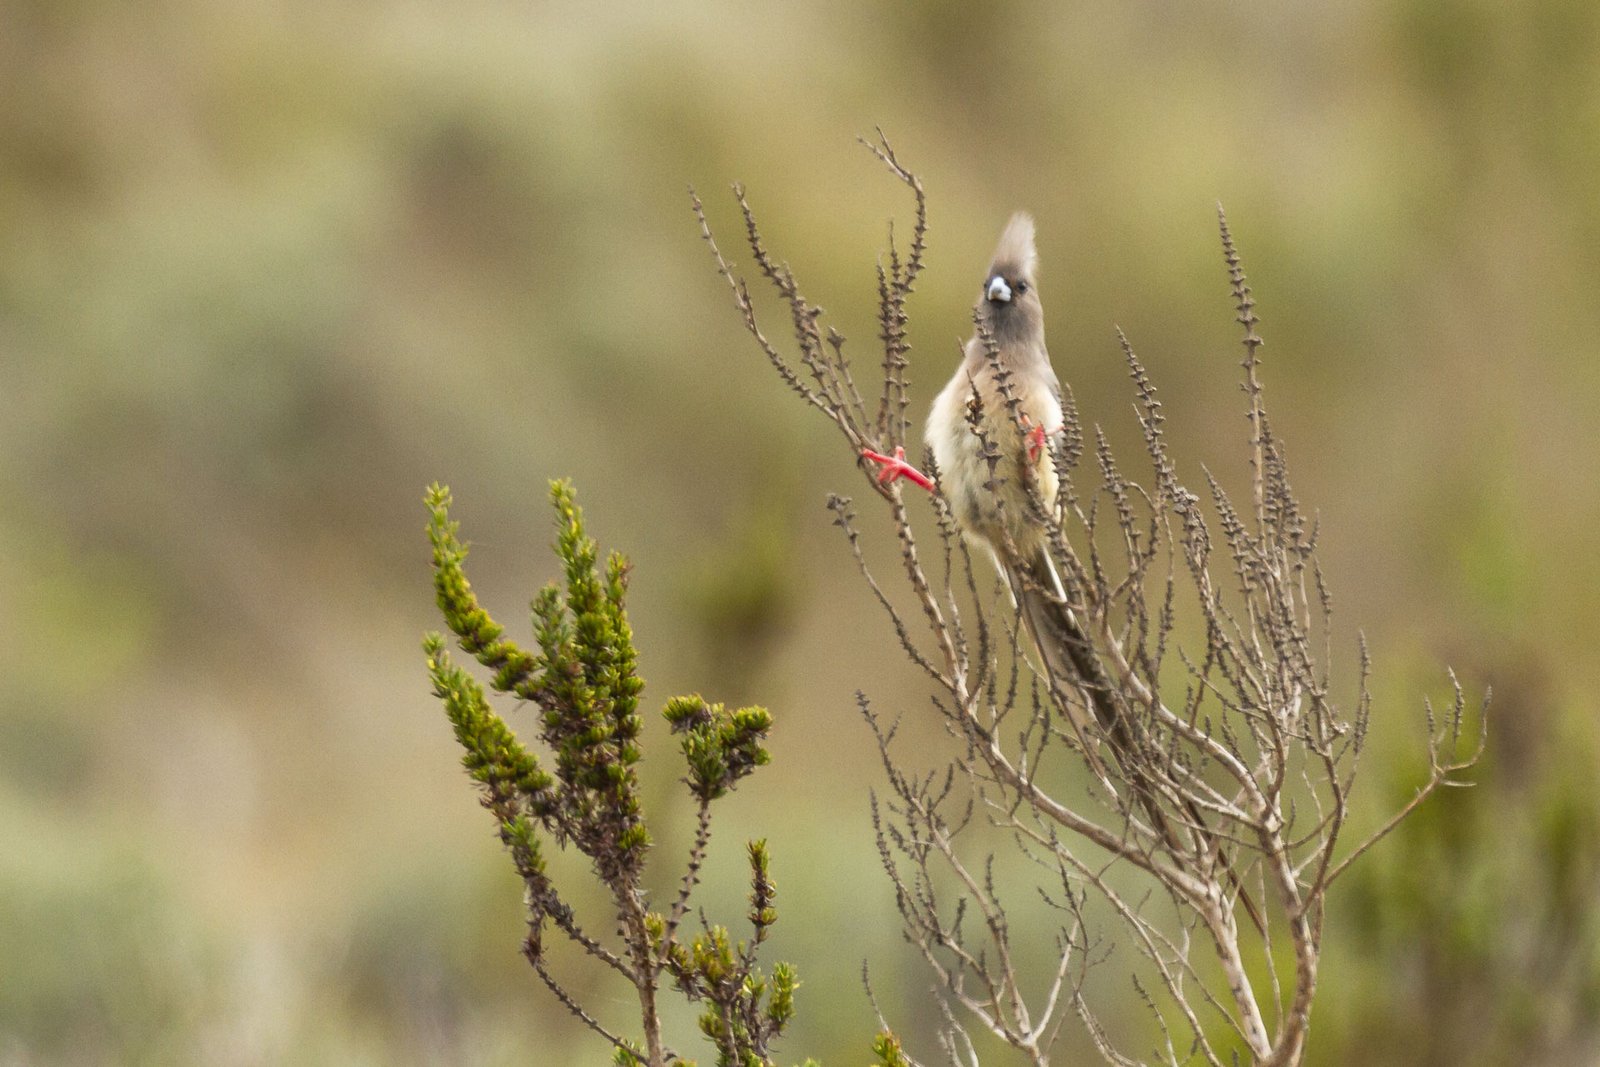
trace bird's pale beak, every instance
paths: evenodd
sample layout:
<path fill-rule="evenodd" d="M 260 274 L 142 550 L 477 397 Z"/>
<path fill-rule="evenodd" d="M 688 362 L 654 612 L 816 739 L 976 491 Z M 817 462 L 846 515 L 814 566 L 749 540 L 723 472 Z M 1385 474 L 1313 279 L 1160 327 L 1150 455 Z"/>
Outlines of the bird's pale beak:
<path fill-rule="evenodd" d="M 990 302 L 1007 303 L 1012 299 L 1012 291 L 1002 276 L 997 275 L 990 279 L 986 291 L 986 297 Z"/>

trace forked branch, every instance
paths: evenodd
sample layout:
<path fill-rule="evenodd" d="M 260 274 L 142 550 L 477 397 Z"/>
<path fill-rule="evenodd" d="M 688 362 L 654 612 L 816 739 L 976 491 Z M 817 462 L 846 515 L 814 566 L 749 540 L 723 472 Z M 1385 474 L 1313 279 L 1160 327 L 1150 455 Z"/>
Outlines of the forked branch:
<path fill-rule="evenodd" d="M 879 381 L 857 383 L 842 335 L 827 328 L 788 268 L 770 256 L 743 188 L 734 191 L 756 267 L 790 311 L 795 355 L 781 353 L 759 325 L 745 282 L 720 252 L 698 197 L 693 210 L 746 328 L 786 385 L 836 424 L 884 507 L 902 560 L 903 586 L 873 573 L 848 497 L 830 497 L 836 523 L 905 653 L 930 679 L 934 708 L 959 751 L 939 768 L 913 771 L 864 697 L 860 707 L 878 742 L 889 790 L 873 807 L 879 849 L 908 937 L 930 967 L 948 1025 L 938 1041 L 951 1063 L 977 1064 L 967 1028 L 989 1031 L 1041 1066 L 1065 1018 L 1076 1018 L 1107 1063 L 1139 1063 L 1085 976 L 1108 959 L 1085 919 L 1084 903 L 1097 896 L 1131 937 L 1135 990 L 1158 1038 L 1158 1062 L 1225 1064 L 1236 1052 L 1253 1064 L 1291 1067 L 1303 1058 L 1322 947 L 1327 893 L 1338 876 L 1441 786 L 1456 785 L 1483 752 L 1485 719 L 1478 713 L 1477 744 L 1461 750 L 1468 710 L 1460 688 L 1441 723 L 1428 708 L 1430 777 L 1370 839 L 1345 852 L 1341 841 L 1371 709 L 1365 650 L 1350 712 L 1335 698 L 1330 669 L 1331 600 L 1315 556 L 1319 532 L 1297 500 L 1264 402 L 1257 309 L 1232 235 L 1218 208 L 1223 254 L 1242 339 L 1251 504 L 1242 514 L 1212 472 L 1204 471 L 1209 505 L 1187 487 L 1168 448 L 1158 391 L 1125 335 L 1115 335 L 1131 377 L 1151 482 L 1143 486 L 1124 473 L 1102 428 L 1083 426 L 1069 390 L 1062 390 L 1065 424 L 1044 456 L 1061 487 L 1050 500 L 1033 484 L 1023 486 L 1029 515 L 1062 583 L 1050 595 L 1071 631 L 1031 638 L 1014 613 L 976 577 L 971 553 L 932 470 L 938 577 L 926 574 L 900 481 L 873 479 L 862 450 L 889 456 L 907 440 L 908 299 L 926 259 L 927 195 L 881 134 L 866 147 L 913 196 L 912 241 L 903 249 L 891 238 L 878 270 Z M 1059 956 L 1035 990 L 1017 961 L 1010 912 L 1026 894 L 996 881 L 990 860 L 974 863 L 969 837 L 982 857 L 1017 847 L 1050 874 Z M 1041 668 L 1031 640 L 1071 641 L 1070 672 Z M 1137 871 L 1167 907 L 1160 914 L 1127 897 L 1122 869 Z M 975 415 L 976 453 L 996 457 L 1014 442 L 990 442 Z M 1287 938 L 1293 972 L 1276 971 L 1274 940 Z M 1056 788 L 1066 775 L 1088 784 L 1086 800 Z M 913 1063 L 897 1042 L 881 1063 Z M 1004 367 L 991 368 L 1009 405 Z"/>

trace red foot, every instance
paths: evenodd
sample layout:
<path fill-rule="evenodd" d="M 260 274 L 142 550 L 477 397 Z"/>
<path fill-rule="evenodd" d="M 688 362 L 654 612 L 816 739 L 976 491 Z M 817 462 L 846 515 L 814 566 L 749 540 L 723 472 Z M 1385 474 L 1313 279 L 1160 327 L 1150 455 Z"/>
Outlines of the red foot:
<path fill-rule="evenodd" d="M 1030 462 L 1036 462 L 1044 447 L 1046 438 L 1046 430 L 1041 424 L 1030 429 L 1027 434 L 1027 449 Z"/>
<path fill-rule="evenodd" d="M 1047 437 L 1052 434 L 1062 432 L 1064 426 L 1048 432 L 1043 425 L 1033 425 L 1031 418 L 1024 412 L 1020 417 L 1023 428 L 1026 432 L 1027 450 L 1030 463 L 1036 463 L 1044 448 Z"/>
<path fill-rule="evenodd" d="M 886 456 L 866 448 L 861 452 L 862 457 L 883 467 L 877 479 L 880 484 L 887 485 L 903 477 L 929 491 L 933 491 L 935 487 L 931 479 L 905 461 L 904 447 L 896 446 L 893 456 Z"/>

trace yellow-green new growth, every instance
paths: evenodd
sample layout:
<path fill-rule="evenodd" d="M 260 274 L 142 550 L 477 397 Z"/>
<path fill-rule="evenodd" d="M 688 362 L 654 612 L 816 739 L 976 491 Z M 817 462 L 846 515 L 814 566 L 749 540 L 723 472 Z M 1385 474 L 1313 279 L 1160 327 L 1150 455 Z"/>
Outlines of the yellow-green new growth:
<path fill-rule="evenodd" d="M 556 550 L 565 580 L 542 588 L 531 604 L 536 651 L 519 648 L 479 603 L 463 570 L 467 549 L 459 539 L 448 490 L 435 484 L 427 492 L 435 594 L 442 616 L 462 649 L 492 671 L 490 688 L 536 705 L 538 735 L 554 763 L 548 772 L 490 706 L 483 686 L 450 660 L 443 637 L 431 633 L 424 642 L 430 677 L 464 752 L 462 762 L 477 785 L 525 884 L 529 931 L 523 949 L 539 976 L 565 1006 L 610 1043 L 618 1067 L 694 1067 L 666 1050 L 655 1000 L 664 975 L 702 1008 L 701 1027 L 718 1048 L 718 1064 L 733 1067 L 775 1067 L 768 1050 L 794 1015 L 794 969 L 779 963 L 768 978 L 756 965 L 757 950 L 777 917 L 765 841 L 751 842 L 750 938 L 735 942 L 724 928 L 710 926 L 686 944 L 679 936 L 710 840 L 710 805 L 771 758 L 763 745 L 773 719 L 764 707 L 729 709 L 696 696 L 674 698 L 662 712 L 686 759 L 685 783 L 698 805 L 698 832 L 672 906 L 653 912 L 641 876 L 650 841 L 641 810 L 637 766 L 641 759 L 637 654 L 625 609 L 628 563 L 614 552 L 601 569 L 599 548 L 586 534 L 571 484 L 560 480 L 549 487 L 557 522 Z M 643 1042 L 613 1032 L 581 1006 L 549 970 L 545 939 L 552 926 L 629 982 L 639 991 Z M 586 932 L 544 869 L 539 834 L 584 853 L 612 898 L 622 950 L 614 950 Z"/>
<path fill-rule="evenodd" d="M 448 487 L 435 483 L 429 487 L 425 498 L 430 514 L 428 533 L 432 551 L 436 600 L 447 626 L 457 636 L 462 649 L 495 673 L 492 685 L 497 691 L 512 692 L 526 699 L 532 699 L 529 687 L 536 665 L 531 655 L 503 637 L 503 627 L 493 621 L 479 603 L 462 569 L 467 550 L 457 537 L 459 525 L 448 517 L 452 499 Z"/>
<path fill-rule="evenodd" d="M 443 702 L 456 737 L 464 750 L 463 763 L 472 778 L 484 787 L 484 805 L 497 815 L 502 837 L 524 876 L 544 868 L 528 815 L 547 815 L 553 803 L 553 779 L 539 767 L 537 759 L 522 745 L 501 718 L 489 707 L 484 692 L 476 681 L 452 663 L 439 634 L 429 634 L 423 642 L 434 693 Z"/>
<path fill-rule="evenodd" d="M 696 796 L 707 802 L 723 796 L 756 767 L 768 763 L 771 757 L 762 744 L 772 724 L 771 714 L 764 708 L 755 706 L 729 711 L 721 704 L 709 704 L 698 695 L 672 698 L 662 712 L 674 732 L 682 735 L 681 748 L 690 771 L 688 782 Z"/>
<path fill-rule="evenodd" d="M 873 1042 L 873 1050 L 877 1058 L 875 1067 L 911 1067 L 911 1063 L 902 1050 L 899 1040 L 890 1032 L 882 1031 Z"/>

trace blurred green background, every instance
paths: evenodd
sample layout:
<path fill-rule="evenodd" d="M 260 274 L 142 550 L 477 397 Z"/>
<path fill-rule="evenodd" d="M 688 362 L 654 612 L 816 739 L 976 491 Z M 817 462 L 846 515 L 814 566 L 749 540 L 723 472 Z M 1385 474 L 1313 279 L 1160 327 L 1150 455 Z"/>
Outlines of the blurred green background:
<path fill-rule="evenodd" d="M 1159 383 L 1188 477 L 1205 461 L 1237 486 L 1243 474 L 1237 336 L 1215 233 L 1214 202 L 1224 201 L 1262 307 L 1270 403 L 1305 502 L 1319 509 L 1347 670 L 1360 626 L 1376 651 L 1378 719 L 1357 807 L 1363 826 L 1406 798 L 1424 771 L 1416 711 L 1454 663 L 1470 692 L 1495 686 L 1492 750 L 1475 790 L 1449 792 L 1373 855 L 1336 897 L 1309 1062 L 1316 1064 L 1591 1064 L 1600 1060 L 1600 818 L 1595 783 L 1600 477 L 1600 6 L 1589 0 L 1358 0 L 1352 3 L 611 3 L 0 0 L 0 754 L 0 1064 L 582 1064 L 607 1059 L 559 1010 L 518 955 L 520 895 L 427 689 L 417 640 L 434 622 L 420 492 L 434 478 L 454 487 L 477 587 L 504 622 L 520 625 L 531 592 L 552 575 L 545 479 L 573 476 L 595 534 L 636 561 L 632 604 L 652 709 L 679 690 L 772 707 L 776 763 L 725 804 L 705 899 L 714 917 L 740 914 L 740 840 L 768 835 L 783 899 L 774 947 L 806 980 L 786 1058 L 863 1063 L 873 1022 L 857 977 L 865 957 L 889 1012 L 928 1057 L 926 977 L 901 942 L 868 828 L 869 738 L 851 706 L 859 686 L 888 710 L 926 707 L 821 505 L 826 490 L 861 491 L 836 434 L 787 395 L 741 331 L 686 207 L 693 182 L 741 265 L 727 182 L 746 181 L 771 243 L 870 363 L 874 263 L 887 217 L 910 218 L 904 193 L 852 139 L 881 123 L 932 197 L 931 263 L 912 305 L 916 419 L 947 375 L 998 226 L 1018 206 L 1038 216 L 1051 349 L 1087 416 L 1136 441 L 1112 325 L 1124 328 Z M 660 747 L 646 777 L 664 859 L 685 840 L 671 757 Z M 590 1006 L 622 1025 L 626 991 L 580 976 Z"/>

